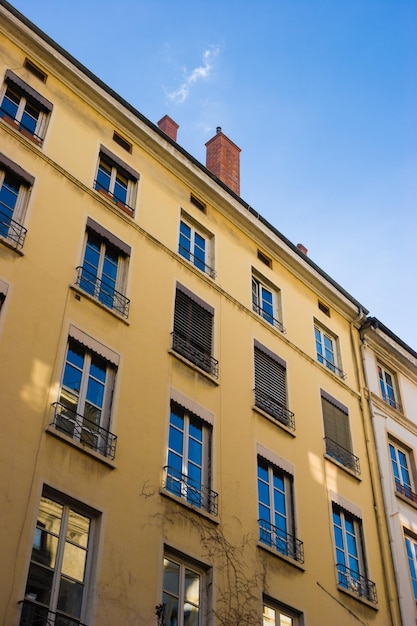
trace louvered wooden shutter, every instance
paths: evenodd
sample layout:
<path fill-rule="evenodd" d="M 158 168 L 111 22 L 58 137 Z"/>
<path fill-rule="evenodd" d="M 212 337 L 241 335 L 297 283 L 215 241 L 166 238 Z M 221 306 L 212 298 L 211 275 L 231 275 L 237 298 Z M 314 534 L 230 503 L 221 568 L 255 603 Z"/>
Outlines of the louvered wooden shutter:
<path fill-rule="evenodd" d="M 287 407 L 286 376 L 286 367 L 274 359 L 258 347 L 255 346 L 254 350 L 255 362 L 255 388 L 260 394 L 264 394 L 283 407 Z"/>
<path fill-rule="evenodd" d="M 324 426 L 325 436 L 338 444 L 347 450 L 352 451 L 352 446 L 348 414 L 334 404 L 329 400 L 322 396 L 322 406 Z"/>
<path fill-rule="evenodd" d="M 211 356 L 212 350 L 212 327 L 213 315 L 207 310 L 178 288 L 176 292 L 174 323 L 174 333 L 178 335 L 183 340 L 206 355 Z"/>

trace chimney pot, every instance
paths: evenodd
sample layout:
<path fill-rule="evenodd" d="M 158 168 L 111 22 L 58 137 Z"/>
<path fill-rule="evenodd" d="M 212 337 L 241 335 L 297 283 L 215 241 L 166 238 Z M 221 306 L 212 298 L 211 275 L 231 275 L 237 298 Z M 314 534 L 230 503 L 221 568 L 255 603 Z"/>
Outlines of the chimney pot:
<path fill-rule="evenodd" d="M 166 115 L 158 121 L 158 127 L 174 141 L 177 141 L 177 133 L 179 126 L 173 119 Z"/>
<path fill-rule="evenodd" d="M 303 244 L 299 243 L 298 242 L 297 247 L 304 255 L 307 255 L 308 251 L 308 250 Z"/>
<path fill-rule="evenodd" d="M 216 134 L 205 144 L 207 149 L 206 156 L 206 167 L 235 193 L 240 196 L 240 155 L 241 149 L 237 146 L 225 135 L 224 135 L 220 126 L 216 127 Z"/>

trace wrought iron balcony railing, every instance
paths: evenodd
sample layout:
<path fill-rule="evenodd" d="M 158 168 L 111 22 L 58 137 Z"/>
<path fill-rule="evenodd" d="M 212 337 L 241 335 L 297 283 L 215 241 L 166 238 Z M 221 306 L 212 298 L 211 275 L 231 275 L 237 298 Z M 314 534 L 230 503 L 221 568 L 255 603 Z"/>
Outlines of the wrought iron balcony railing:
<path fill-rule="evenodd" d="M 54 419 L 51 425 L 58 431 L 65 434 L 107 458 L 114 459 L 116 448 L 117 436 L 94 422 L 68 408 L 59 402 L 55 402 L 53 406 L 55 410 L 54 415 Z"/>
<path fill-rule="evenodd" d="M 360 474 L 360 467 L 359 458 L 353 454 L 350 450 L 348 450 L 333 440 L 325 436 L 326 450 L 326 454 L 333 458 L 346 467 L 358 475 Z"/>
<path fill-rule="evenodd" d="M 107 196 L 115 203 L 120 207 L 127 210 L 130 214 L 134 214 L 134 208 L 128 205 L 123 199 L 119 198 L 107 188 L 101 184 L 98 180 L 94 180 L 94 188 L 98 191 Z"/>
<path fill-rule="evenodd" d="M 266 321 L 279 330 L 285 334 L 286 330 L 283 325 L 279 320 L 275 318 L 255 302 L 253 302 L 253 310 L 259 315 Z"/>
<path fill-rule="evenodd" d="M 417 494 L 413 492 L 411 488 L 397 481 L 395 482 L 396 490 L 397 492 L 406 497 L 415 503 L 417 503 Z"/>
<path fill-rule="evenodd" d="M 164 466 L 164 471 L 162 487 L 173 494 L 184 499 L 189 503 L 214 515 L 218 514 L 218 494 L 214 491 L 203 485 L 193 480 L 172 467 Z"/>
<path fill-rule="evenodd" d="M 337 564 L 336 566 L 339 586 L 354 593 L 360 597 L 364 598 L 373 603 L 377 603 L 376 584 L 364 576 L 348 568 L 343 564 Z"/>
<path fill-rule="evenodd" d="M 397 410 L 402 412 L 402 407 L 400 403 L 398 402 L 393 398 L 386 394 L 382 394 L 382 397 L 385 402 Z"/>
<path fill-rule="evenodd" d="M 188 360 L 215 377 L 218 378 L 218 361 L 211 356 L 205 353 L 199 348 L 176 332 L 172 332 L 172 349 L 183 356 Z"/>
<path fill-rule="evenodd" d="M 205 262 L 195 255 L 193 254 L 187 249 L 179 245 L 178 250 L 179 254 L 184 258 L 192 263 L 196 267 L 205 273 L 209 275 L 212 279 L 216 279 L 216 271 L 205 263 Z"/>
<path fill-rule="evenodd" d="M 343 370 L 336 366 L 334 362 L 325 358 L 324 356 L 318 353 L 317 354 L 317 361 L 324 365 L 330 370 L 344 380 L 347 376 L 345 372 Z"/>
<path fill-rule="evenodd" d="M 255 388 L 255 405 L 292 430 L 295 430 L 295 426 L 294 413 L 282 405 L 273 398 L 259 389 Z"/>
<path fill-rule="evenodd" d="M 300 563 L 304 563 L 304 555 L 303 542 L 297 538 L 276 527 L 266 520 L 259 519 L 258 521 L 260 533 L 260 541 L 265 544 L 273 548 L 278 552 L 295 560 Z"/>
<path fill-rule="evenodd" d="M 9 217 L 7 213 L 2 212 L 2 207 L 9 208 L 4 203 L 0 202 L 0 235 L 5 238 L 8 242 L 16 248 L 21 249 L 23 246 L 27 231 L 21 224 L 14 220 Z"/>
<path fill-rule="evenodd" d="M 76 267 L 77 273 L 76 285 L 85 292 L 109 308 L 113 310 L 125 318 L 127 318 L 129 313 L 130 300 L 120 292 L 116 291 L 113 287 L 90 272 L 83 266 Z"/>
<path fill-rule="evenodd" d="M 27 126 L 16 118 L 11 115 L 4 107 L 0 107 L 0 117 L 27 136 L 35 138 L 37 144 L 41 145 L 43 141 L 43 137 L 35 133 L 32 127 Z"/>
<path fill-rule="evenodd" d="M 70 617 L 64 613 L 50 611 L 45 605 L 39 604 L 31 600 L 25 599 L 18 602 L 22 605 L 21 616 L 19 626 L 88 626 L 75 617 Z"/>

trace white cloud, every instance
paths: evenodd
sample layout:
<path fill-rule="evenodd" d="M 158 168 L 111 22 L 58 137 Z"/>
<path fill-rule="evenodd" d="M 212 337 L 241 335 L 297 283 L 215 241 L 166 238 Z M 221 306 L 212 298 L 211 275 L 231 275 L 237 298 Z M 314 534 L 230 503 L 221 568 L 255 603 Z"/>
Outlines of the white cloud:
<path fill-rule="evenodd" d="M 219 52 L 219 47 L 210 47 L 204 51 L 202 58 L 202 64 L 195 68 L 190 72 L 185 74 L 183 81 L 177 89 L 167 93 L 167 97 L 169 101 L 179 104 L 183 103 L 188 97 L 191 86 L 197 82 L 197 81 L 207 79 L 211 73 L 214 65 L 214 61 Z"/>

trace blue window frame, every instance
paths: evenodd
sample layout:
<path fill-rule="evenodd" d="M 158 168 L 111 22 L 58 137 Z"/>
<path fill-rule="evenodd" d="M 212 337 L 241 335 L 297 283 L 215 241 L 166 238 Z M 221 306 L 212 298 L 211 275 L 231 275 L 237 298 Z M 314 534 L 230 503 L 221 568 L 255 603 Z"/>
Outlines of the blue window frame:
<path fill-rule="evenodd" d="M 405 536 L 405 544 L 408 563 L 411 583 L 413 591 L 414 600 L 417 605 L 417 541 L 410 536 Z"/>
<path fill-rule="evenodd" d="M 395 482 L 396 490 L 405 495 L 414 499 L 416 497 L 413 491 L 413 487 L 410 469 L 409 466 L 409 453 L 397 445 L 390 443 L 389 446 L 389 450 L 393 474 Z"/>
<path fill-rule="evenodd" d="M 274 295 L 272 290 L 263 285 L 261 281 L 254 277 L 252 277 L 252 298 L 253 310 L 269 323 L 273 325 L 277 316 L 276 311 L 276 306 L 274 300 Z"/>
<path fill-rule="evenodd" d="M 168 443 L 166 489 L 175 495 L 184 499 L 192 505 L 211 511 L 211 503 L 210 476 L 210 461 L 211 427 L 196 416 L 188 412 L 182 407 L 173 402 L 171 406 Z"/>
<path fill-rule="evenodd" d="M 18 200 L 21 183 L 16 177 L 9 173 L 5 173 L 0 188 L 0 235 L 7 238 Z M 0 175 L 0 181 L 1 179 L 1 173 Z"/>
<path fill-rule="evenodd" d="M 272 547 L 279 553 L 303 563 L 303 551 L 302 542 L 295 537 L 295 530 L 293 496 L 293 479 L 291 475 L 278 468 L 262 458 L 258 457 L 257 469 L 258 489 L 258 507 L 260 542 Z"/>
<path fill-rule="evenodd" d="M 103 190 L 112 195 L 115 202 L 119 202 L 125 205 L 128 204 L 128 178 L 119 170 L 108 162 L 101 158 L 99 162 L 96 183 L 96 189 Z"/>
<path fill-rule="evenodd" d="M 337 367 L 337 361 L 335 341 L 329 334 L 317 327 L 314 328 L 315 338 L 317 358 L 318 361 L 323 364 L 332 371 L 336 371 Z"/>
<path fill-rule="evenodd" d="M 182 220 L 181 219 L 179 237 L 178 252 L 181 256 L 192 263 L 196 267 L 203 272 L 208 274 L 212 277 L 214 277 L 214 271 L 210 266 L 210 239 L 207 235 L 203 235 L 194 227 Z"/>
<path fill-rule="evenodd" d="M 332 508 L 334 537 L 336 558 L 337 581 L 340 587 L 368 600 L 375 603 L 377 600 L 375 588 L 375 584 L 367 578 L 366 565 L 362 532 L 362 525 L 361 520 L 338 505 L 333 503 Z"/>
<path fill-rule="evenodd" d="M 90 350 L 70 336 L 68 343 L 63 373 L 59 403 L 61 409 L 56 420 L 56 428 L 62 432 L 94 449 L 101 449 L 103 443 L 100 439 L 107 436 L 103 429 L 108 430 L 110 421 L 111 401 L 115 378 L 115 367 L 100 355 Z"/>
<path fill-rule="evenodd" d="M 395 375 L 390 372 L 380 365 L 378 365 L 378 374 L 381 393 L 383 400 L 393 407 L 399 409 L 401 409 L 396 390 Z"/>
<path fill-rule="evenodd" d="M 126 275 L 130 248 L 95 223 L 91 227 L 87 227 L 85 247 L 82 266 L 78 268 L 77 285 L 85 292 L 107 307 L 127 318 L 130 302 L 124 294 L 126 283 Z"/>

